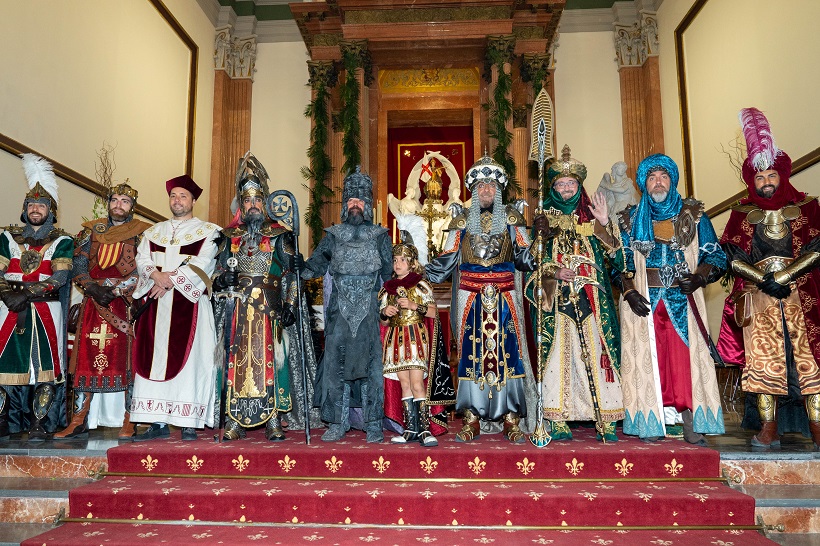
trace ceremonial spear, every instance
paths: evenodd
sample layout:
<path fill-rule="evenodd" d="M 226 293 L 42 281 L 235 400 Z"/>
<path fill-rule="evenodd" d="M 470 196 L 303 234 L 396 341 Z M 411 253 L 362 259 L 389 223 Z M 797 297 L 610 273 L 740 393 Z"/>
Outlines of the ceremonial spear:
<path fill-rule="evenodd" d="M 536 216 L 543 213 L 544 192 L 543 173 L 545 161 L 553 157 L 553 105 L 547 92 L 543 87 L 534 102 L 531 120 L 532 133 L 530 154 L 529 159 L 538 162 L 538 203 L 535 212 Z M 536 331 L 537 359 L 537 381 L 539 395 L 537 405 L 538 422 L 530 438 L 531 443 L 537 447 L 546 447 L 552 439 L 547 430 L 543 414 L 543 391 L 542 384 L 545 365 L 542 352 L 542 338 L 543 318 L 542 299 L 543 295 L 542 278 L 544 247 L 544 242 L 541 233 L 536 233 L 537 267 L 535 272 L 536 282 L 533 293 L 537 311 Z"/>

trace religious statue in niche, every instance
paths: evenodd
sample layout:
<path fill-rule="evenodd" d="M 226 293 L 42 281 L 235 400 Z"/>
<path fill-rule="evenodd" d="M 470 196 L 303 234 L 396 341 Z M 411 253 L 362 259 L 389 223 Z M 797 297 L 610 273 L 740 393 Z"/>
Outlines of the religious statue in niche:
<path fill-rule="evenodd" d="M 610 219 L 617 222 L 619 213 L 623 210 L 630 206 L 638 204 L 638 197 L 637 190 L 633 182 L 626 174 L 627 168 L 627 164 L 622 161 L 614 163 L 611 169 L 611 173 L 604 173 L 598 189 L 606 198 Z"/>
<path fill-rule="evenodd" d="M 450 160 L 438 151 L 427 151 L 424 155 L 414 166 L 407 178 L 405 196 L 400 200 L 392 194 L 388 194 L 388 207 L 397 220 L 407 215 L 415 215 L 423 220 L 426 231 L 427 252 L 431 260 L 439 253 L 446 237 L 444 231 L 452 218 L 448 208 L 452 205 L 464 206 L 461 197 L 461 180 L 455 167 Z M 445 188 L 442 173 L 448 178 L 447 193 L 448 199 L 446 203 L 442 200 L 442 194 Z M 421 240 L 416 243 L 421 253 Z M 424 203 L 419 199 L 424 192 Z M 422 192 L 421 183 L 425 184 Z"/>

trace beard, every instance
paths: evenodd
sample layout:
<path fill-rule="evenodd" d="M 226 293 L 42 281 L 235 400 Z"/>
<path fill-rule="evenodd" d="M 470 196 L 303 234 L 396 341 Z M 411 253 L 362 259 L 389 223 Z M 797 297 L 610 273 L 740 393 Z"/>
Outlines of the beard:
<path fill-rule="evenodd" d="M 756 190 L 757 195 L 761 197 L 767 198 L 771 198 L 773 196 L 777 189 L 775 186 L 768 184 Z"/>
<path fill-rule="evenodd" d="M 28 223 L 29 225 L 38 227 L 43 225 L 46 223 L 48 216 L 41 216 L 36 220 L 28 216 Z"/>
<path fill-rule="evenodd" d="M 130 211 L 123 213 L 120 214 L 113 211 L 114 210 L 109 210 L 109 217 L 112 221 L 117 222 L 123 222 L 127 219 L 130 214 Z"/>
<path fill-rule="evenodd" d="M 667 191 L 659 191 L 654 193 L 650 192 L 650 195 L 651 199 L 657 203 L 661 203 L 661 202 L 665 201 L 669 194 L 669 192 Z"/>
<path fill-rule="evenodd" d="M 250 241 L 257 242 L 261 239 L 260 231 L 264 224 L 265 218 L 258 209 L 252 208 L 245 214 L 245 223 L 248 235 Z"/>
<path fill-rule="evenodd" d="M 362 209 L 358 207 L 354 207 L 348 210 L 348 215 L 346 221 L 349 225 L 358 226 L 364 222 L 364 218 Z"/>

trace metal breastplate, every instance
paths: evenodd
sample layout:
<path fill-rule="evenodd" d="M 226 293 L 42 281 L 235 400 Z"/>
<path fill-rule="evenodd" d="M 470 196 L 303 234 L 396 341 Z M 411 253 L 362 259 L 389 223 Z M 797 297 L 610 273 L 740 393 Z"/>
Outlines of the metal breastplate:
<path fill-rule="evenodd" d="M 753 225 L 760 224 L 764 225 L 764 235 L 773 240 L 777 240 L 781 239 L 789 234 L 789 227 L 788 222 L 795 219 L 800 216 L 800 208 L 794 205 L 790 205 L 778 210 L 767 210 L 757 209 L 750 211 L 747 215 L 746 219 L 748 223 Z"/>
<path fill-rule="evenodd" d="M 330 269 L 334 276 L 343 275 L 367 275 L 379 272 L 382 264 L 375 237 L 376 233 L 372 230 L 368 230 L 363 226 L 356 227 L 344 224 L 333 227 L 338 229 L 333 231 L 338 243 L 332 252 Z"/>
<path fill-rule="evenodd" d="M 512 243 L 510 239 L 509 233 L 506 229 L 503 233 L 495 235 L 490 235 L 485 233 L 477 234 L 467 234 L 465 244 L 462 245 L 462 262 L 465 263 L 475 264 L 487 267 L 512 260 Z"/>
<path fill-rule="evenodd" d="M 407 326 L 408 325 L 421 323 L 425 318 L 415 310 L 399 308 L 399 313 L 390 318 L 389 323 L 391 327 Z M 387 298 L 387 304 L 398 307 L 397 300 L 402 297 L 406 297 L 415 303 L 419 305 L 423 303 L 422 295 L 413 287 L 408 290 L 400 286 L 395 295 L 389 294 Z"/>

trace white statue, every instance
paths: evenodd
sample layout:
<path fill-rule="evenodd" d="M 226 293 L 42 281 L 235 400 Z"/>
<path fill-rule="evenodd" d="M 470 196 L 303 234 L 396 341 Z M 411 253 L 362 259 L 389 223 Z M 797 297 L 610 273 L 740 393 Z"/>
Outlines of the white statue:
<path fill-rule="evenodd" d="M 422 206 L 420 200 L 421 192 L 418 179 L 416 177 L 415 181 L 408 179 L 408 183 L 405 192 L 405 196 L 400 200 L 390 192 L 387 199 L 389 209 L 396 218 L 402 214 L 414 214 L 422 210 Z"/>
<path fill-rule="evenodd" d="M 598 190 L 605 196 L 609 211 L 610 218 L 617 222 L 617 214 L 630 206 L 638 203 L 638 193 L 632 180 L 626 176 L 627 165 L 622 160 L 614 164 L 611 169 L 611 173 L 605 173 L 600 183 Z"/>

